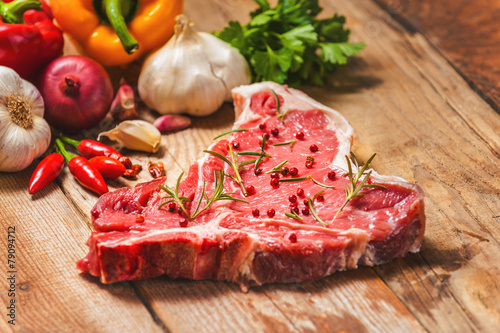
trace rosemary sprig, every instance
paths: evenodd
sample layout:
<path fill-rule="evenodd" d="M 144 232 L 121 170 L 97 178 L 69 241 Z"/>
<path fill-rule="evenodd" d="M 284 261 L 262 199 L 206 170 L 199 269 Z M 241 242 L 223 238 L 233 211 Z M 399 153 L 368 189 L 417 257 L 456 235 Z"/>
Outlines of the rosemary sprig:
<path fill-rule="evenodd" d="M 190 219 L 194 219 L 211 206 L 215 201 L 224 200 L 229 200 L 243 202 L 248 204 L 248 202 L 244 200 L 232 197 L 233 192 L 224 192 L 224 173 L 221 169 L 218 171 L 214 171 L 214 177 L 215 181 L 214 190 L 210 198 L 206 195 L 205 190 L 205 180 L 203 180 L 203 186 L 202 193 L 199 200 L 196 208 L 194 212 L 190 217 Z M 198 210 L 204 197 L 206 201 L 206 204 L 204 208 L 200 210 Z"/>
<path fill-rule="evenodd" d="M 213 138 L 213 140 L 215 140 L 221 137 L 231 133 L 237 132 L 248 131 L 248 129 L 244 128 L 240 128 L 242 129 L 236 129 L 225 132 Z"/>
<path fill-rule="evenodd" d="M 302 181 L 307 179 L 311 179 L 314 183 L 322 187 L 327 188 L 333 189 L 336 187 L 334 186 L 330 186 L 322 183 L 313 178 L 312 175 L 309 175 L 304 177 L 288 178 L 283 178 L 279 179 L 279 182 L 289 182 Z M 265 173 L 269 173 L 269 170 L 268 172 Z"/>
<path fill-rule="evenodd" d="M 226 157 L 219 153 L 214 151 L 208 150 L 203 150 L 203 152 L 208 153 L 217 157 L 221 159 L 225 162 L 230 165 L 233 163 L 226 158 Z"/>
<path fill-rule="evenodd" d="M 281 146 L 290 145 L 290 150 L 292 150 L 293 146 L 297 141 L 298 140 L 291 140 L 293 141 L 289 141 L 280 143 L 273 144 L 273 146 Z"/>
<path fill-rule="evenodd" d="M 382 188 L 387 189 L 385 186 L 376 184 L 365 184 L 369 178 L 372 172 L 372 169 L 367 173 L 364 172 L 369 166 L 376 154 L 373 154 L 364 165 L 360 170 L 359 168 L 358 161 L 353 153 L 351 153 L 353 160 L 354 164 L 358 170 L 356 174 L 353 173 L 351 161 L 347 155 L 345 157 L 347 162 L 348 168 L 348 172 L 344 176 L 349 176 L 349 186 L 346 185 L 344 188 L 346 195 L 346 199 L 342 205 L 333 218 L 332 223 L 338 215 L 353 198 L 363 196 L 363 194 L 359 193 L 361 189 L 369 187 Z M 364 177 L 360 182 L 360 178 L 364 176 Z"/>
<path fill-rule="evenodd" d="M 245 165 L 252 164 L 257 160 L 255 159 L 249 159 L 251 160 L 247 160 L 239 163 L 239 171 L 241 171 Z"/>
<path fill-rule="evenodd" d="M 274 97 L 276 102 L 277 112 L 277 117 L 282 123 L 282 124 L 284 123 L 284 119 L 289 110 L 288 109 L 283 113 L 280 112 L 280 103 L 279 98 L 275 91 L 271 89 L 271 91 Z"/>
<path fill-rule="evenodd" d="M 304 177 L 290 178 L 281 178 L 280 177 L 279 182 L 290 182 L 301 181 L 305 180 L 309 178 L 309 176 Z"/>
<path fill-rule="evenodd" d="M 265 153 L 264 151 L 266 140 L 266 138 L 265 133 L 262 137 L 261 151 L 261 155 L 255 160 L 254 169 L 257 169 L 258 167 L 258 165 L 261 161 L 263 157 L 271 157 L 271 155 Z"/>
<path fill-rule="evenodd" d="M 322 194 L 326 191 L 322 190 L 316 193 L 315 194 L 312 199 L 314 201 L 318 195 Z"/>
<path fill-rule="evenodd" d="M 240 186 L 245 197 L 249 195 L 248 194 L 246 190 L 242 179 L 240 173 L 240 165 L 239 165 L 237 156 L 234 152 L 232 148 L 231 144 L 228 144 L 229 150 L 229 154 L 231 158 L 232 163 L 230 164 L 232 168 L 235 173 L 235 177 L 237 182 Z"/>
<path fill-rule="evenodd" d="M 312 175 L 307 176 L 316 184 L 322 187 L 327 188 L 333 189 L 336 187 L 334 186 L 330 186 L 322 183 L 313 178 Z"/>
<path fill-rule="evenodd" d="M 202 152 L 208 153 L 217 157 L 221 159 L 229 165 L 234 172 L 236 176 L 227 175 L 231 178 L 236 182 L 238 183 L 241 189 L 244 196 L 246 197 L 248 194 L 246 190 L 240 174 L 240 165 L 238 162 L 237 156 L 232 149 L 231 144 L 228 144 L 229 149 L 229 153 L 231 160 L 230 160 L 221 154 L 217 152 L 209 150 L 205 150 Z"/>
<path fill-rule="evenodd" d="M 277 118 L 282 122 L 280 123 L 284 124 L 284 121 L 285 117 L 289 111 L 289 109 L 288 109 L 283 113 L 281 113 L 277 115 Z"/>
<path fill-rule="evenodd" d="M 280 172 L 282 167 L 289 161 L 287 160 L 286 160 L 282 162 L 270 170 L 264 173 L 267 174 L 275 172 Z"/>
<path fill-rule="evenodd" d="M 290 213 L 284 213 L 285 216 L 301 221 L 303 221 L 303 220 L 299 215 L 294 212 Z"/>
<path fill-rule="evenodd" d="M 191 216 L 192 216 L 192 218 L 196 217 L 199 209 L 200 208 L 203 197 L 205 197 L 207 204 L 204 210 L 208 208 L 208 202 L 209 200 L 205 192 L 205 188 L 206 184 L 205 179 L 203 179 L 202 193 L 201 194 L 197 205 L 195 209 L 195 210 Z M 214 170 L 215 182 L 215 187 L 217 187 L 217 176 L 215 171 Z M 215 189 L 214 192 L 215 194 Z"/>
<path fill-rule="evenodd" d="M 245 151 L 243 152 L 238 152 L 237 155 L 248 156 L 261 156 L 262 154 L 262 152 L 255 152 L 249 151 Z"/>
<path fill-rule="evenodd" d="M 271 157 L 271 155 L 265 153 L 262 147 L 261 153 L 253 152 L 244 152 L 235 154 L 232 148 L 231 144 L 228 144 L 229 150 L 228 149 L 230 159 L 219 153 L 214 151 L 209 150 L 205 150 L 202 152 L 208 153 L 217 157 L 221 159 L 229 165 L 234 172 L 236 176 L 228 175 L 232 179 L 237 183 L 238 183 L 241 188 L 242 192 L 245 197 L 249 195 L 247 192 L 240 174 L 240 172 L 244 166 L 249 164 L 256 163 L 260 159 L 264 157 Z M 241 162 L 238 161 L 238 155 L 258 155 L 259 159 L 254 159 L 248 160 Z"/>
<path fill-rule="evenodd" d="M 313 207 L 313 199 L 308 198 L 307 200 L 309 209 L 311 213 L 317 221 L 326 226 L 329 225 L 321 219 L 317 214 Z M 315 198 L 319 193 L 319 192 L 315 195 Z M 321 192 L 323 192 L 324 191 L 319 191 Z"/>
<path fill-rule="evenodd" d="M 215 180 L 214 191 L 209 199 L 206 193 L 205 188 L 206 184 L 204 179 L 203 184 L 202 191 L 194 212 L 190 214 L 183 204 L 191 200 L 178 194 L 179 186 L 183 173 L 178 177 L 175 191 L 166 185 L 159 185 L 160 188 L 169 194 L 169 196 L 161 197 L 169 200 L 159 205 L 158 209 L 171 202 L 175 201 L 186 215 L 188 220 L 192 220 L 210 207 L 215 201 L 222 200 L 240 201 L 248 204 L 248 202 L 244 200 L 232 197 L 233 192 L 224 192 L 224 173 L 221 169 L 218 171 L 214 171 L 214 178 Z M 204 208 L 200 210 L 201 203 L 204 198 L 206 203 Z"/>
<path fill-rule="evenodd" d="M 274 96 L 276 102 L 277 112 L 278 116 L 280 113 L 280 103 L 279 98 L 275 91 L 272 88 L 271 91 Z"/>
<path fill-rule="evenodd" d="M 184 203 L 189 202 L 192 200 L 186 197 L 181 196 L 180 197 L 178 193 L 179 189 L 179 186 L 184 172 L 182 172 L 178 178 L 177 181 L 175 191 L 171 189 L 168 185 L 159 185 L 160 188 L 169 194 L 169 196 L 161 197 L 164 199 L 171 199 L 159 205 L 158 209 L 161 209 L 164 205 L 169 203 L 172 202 L 176 202 L 177 204 L 185 214 L 189 217 L 190 215 L 186 208 L 185 209 Z"/>

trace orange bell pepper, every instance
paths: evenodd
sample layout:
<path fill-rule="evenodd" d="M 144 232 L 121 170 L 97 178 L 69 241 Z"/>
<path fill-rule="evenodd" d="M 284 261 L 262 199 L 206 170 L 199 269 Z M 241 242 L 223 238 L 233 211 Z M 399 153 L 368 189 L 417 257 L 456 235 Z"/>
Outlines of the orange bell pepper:
<path fill-rule="evenodd" d="M 51 0 L 50 5 L 56 21 L 63 30 L 80 43 L 88 55 L 105 66 L 113 66 L 126 64 L 138 58 L 146 52 L 164 45 L 173 33 L 176 16 L 182 13 L 183 1 L 178 0 Z"/>

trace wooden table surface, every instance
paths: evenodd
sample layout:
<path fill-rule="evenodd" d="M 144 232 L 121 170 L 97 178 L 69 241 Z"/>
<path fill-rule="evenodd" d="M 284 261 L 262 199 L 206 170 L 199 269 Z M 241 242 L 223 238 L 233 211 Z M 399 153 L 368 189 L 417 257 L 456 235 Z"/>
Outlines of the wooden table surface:
<path fill-rule="evenodd" d="M 346 15 L 352 41 L 366 41 L 367 48 L 346 67 L 339 70 L 326 87 L 300 87 L 315 99 L 338 110 L 350 121 L 355 131 L 353 150 L 362 161 L 377 151 L 373 166 L 380 174 L 393 174 L 420 184 L 425 192 L 427 227 L 421 251 L 383 265 L 336 273 L 317 281 L 293 284 L 270 284 L 242 293 L 236 285 L 222 282 L 178 280 L 162 277 L 141 281 L 103 285 L 95 278 L 78 273 L 74 263 L 87 253 L 86 241 L 92 230 L 89 213 L 98 197 L 83 188 L 65 171 L 56 182 L 32 197 L 27 193 L 27 183 L 36 163 L 21 173 L 0 174 L 1 284 L 0 332 L 425 332 L 498 332 L 500 320 L 500 117 L 498 113 L 500 100 L 499 28 L 500 4 L 497 0 L 465 1 L 356 0 L 344 1 L 322 0 L 325 16 L 338 12 Z M 215 135 L 230 128 L 234 120 L 232 105 L 226 104 L 213 116 L 193 120 L 193 126 L 187 130 L 162 136 L 163 148 L 156 154 L 127 153 L 138 163 L 161 160 L 168 166 L 168 178 L 172 180 L 202 154 Z M 230 20 L 248 21 L 248 11 L 256 7 L 252 0 L 185 0 L 185 13 L 194 19 L 198 30 L 209 31 L 222 28 Z M 16 227 L 16 326 L 7 324 L 7 239 L 8 227 Z M 136 63 L 127 68 L 109 70 L 116 83 L 122 75 L 134 84 L 141 64 Z M 109 183 L 111 188 L 134 185 L 137 181 L 117 180 Z M 142 171 L 138 181 L 150 180 L 147 171 Z M 95 139 L 97 129 L 84 134 Z M 142 117 L 151 119 L 151 114 L 143 110 Z M 112 126 L 108 120 L 100 128 Z"/>

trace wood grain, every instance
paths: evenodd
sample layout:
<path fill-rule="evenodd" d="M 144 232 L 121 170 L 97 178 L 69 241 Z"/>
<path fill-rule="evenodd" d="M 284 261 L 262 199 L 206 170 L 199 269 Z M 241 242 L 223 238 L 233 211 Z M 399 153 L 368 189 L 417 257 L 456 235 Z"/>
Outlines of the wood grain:
<path fill-rule="evenodd" d="M 484 0 L 470 1 L 466 0 L 442 1 L 422 0 L 418 1 L 406 0 L 376 0 L 388 13 L 411 30 L 421 32 L 438 48 L 447 59 L 469 83 L 473 89 L 483 96 L 497 112 L 500 112 L 500 59 L 498 55 L 500 51 L 500 30 L 498 26 L 498 17 L 500 17 L 500 2 L 495 0 Z"/>
<path fill-rule="evenodd" d="M 379 154 L 374 167 L 381 173 L 394 173 L 420 184 L 426 193 L 428 224 L 423 246 L 420 253 L 422 266 L 408 265 L 415 257 L 411 257 L 375 268 L 377 272 L 429 331 L 487 331 L 500 322 L 499 283 L 490 277 L 498 276 L 499 249 L 496 213 L 500 207 L 499 141 L 500 118 L 463 80 L 422 35 L 409 33 L 395 22 L 380 14 L 376 7 L 358 1 L 334 3 L 340 12 L 350 13 L 348 18 L 368 23 L 353 32 L 360 34 L 359 40 L 377 40 L 368 46 L 360 62 L 361 69 L 345 69 L 341 82 L 353 85 L 359 75 L 376 78 L 371 81 L 380 83 L 371 87 L 364 93 L 331 95 L 332 103 L 345 114 L 354 126 L 358 137 L 354 149 L 360 152 L 356 155 L 367 157 L 376 150 Z M 321 99 L 323 90 L 314 90 L 314 96 Z M 482 280 L 470 272 L 486 274 Z M 377 29 L 366 29 L 367 24 Z"/>
<path fill-rule="evenodd" d="M 164 277 L 136 283 L 150 302 L 161 320 L 167 324 L 170 331 L 177 332 L 189 332 L 193 331 L 206 332 L 231 331 L 260 332 L 340 332 L 399 331 L 420 332 L 424 330 L 392 292 L 377 278 L 371 269 L 364 268 L 357 271 L 343 272 L 319 281 L 284 285 L 275 284 L 252 289 L 248 294 L 242 294 L 237 285 L 218 282 L 202 281 L 171 280 Z"/>
<path fill-rule="evenodd" d="M 15 227 L 16 245 L 16 298 L 17 311 L 16 326 L 2 327 L 2 333 L 14 330 L 24 332 L 137 332 L 143 329 L 149 332 L 161 332 L 160 327 L 156 324 L 131 287 L 126 283 L 106 286 L 96 283 L 96 279 L 78 274 L 75 262 L 86 253 L 85 242 L 89 234 L 89 227 L 85 222 L 88 218 L 88 214 L 82 215 L 55 183 L 31 198 L 25 189 L 33 167 L 25 171 L 14 174 L 2 174 L 0 178 L 0 215 L 1 249 L 7 249 L 7 227 Z M 0 296 L 4 305 L 11 300 L 4 291 L 8 290 L 5 274 L 7 267 L 6 252 L 3 252 L 0 268 L 2 272 L 1 286 L 2 292 Z M 2 325 L 7 322 L 2 318 Z M 1 316 L 5 317 L 4 309 Z"/>
<path fill-rule="evenodd" d="M 312 97 L 344 114 L 355 130 L 354 152 L 361 160 L 378 153 L 373 165 L 379 173 L 400 176 L 423 186 L 426 196 L 427 229 L 421 252 L 377 267 L 338 273 L 317 281 L 289 285 L 271 284 L 242 293 L 236 285 L 221 282 L 176 280 L 165 277 L 136 282 L 102 285 L 95 279 L 77 272 L 75 262 L 86 254 L 85 242 L 91 231 L 89 212 L 98 198 L 83 188 L 65 171 L 58 181 L 31 198 L 25 189 L 34 165 L 17 174 L 0 174 L 0 218 L 3 236 L 9 225 L 16 225 L 19 262 L 19 301 L 18 326 L 13 327 L 0 320 L 0 331 L 41 332 L 194 332 L 458 332 L 493 332 L 500 324 L 500 231 L 498 227 L 500 212 L 500 119 L 491 107 L 485 103 L 426 37 L 401 25 L 392 14 L 371 1 L 354 0 L 350 1 L 320 1 L 326 16 L 338 12 L 346 15 L 353 41 L 365 41 L 368 47 L 346 67 L 338 71 L 327 87 L 301 87 Z M 193 118 L 192 128 L 162 136 L 162 150 L 154 155 L 123 150 L 135 162 L 145 166 L 149 160 L 165 162 L 170 184 L 198 158 L 214 136 L 230 128 L 234 120 L 232 106 L 226 104 L 211 117 Z M 195 20 L 196 29 L 207 31 L 221 29 L 230 20 L 248 21 L 248 11 L 257 7 L 252 0 L 185 0 L 185 13 Z M 128 67 L 109 69 L 116 87 L 122 75 L 134 86 L 142 64 L 138 61 Z M 119 180 L 108 182 L 111 189 L 152 179 L 144 169 L 136 180 Z M 95 138 L 100 131 L 115 126 L 109 119 L 80 137 Z M 141 106 L 141 118 L 151 120 L 157 115 Z M 1 289 L 5 291 L 6 281 L 2 279 Z M 2 302 L 7 302 L 6 294 L 1 293 Z M 2 249 L 7 242 L 2 235 Z M 5 271 L 3 258 L 0 270 Z"/>

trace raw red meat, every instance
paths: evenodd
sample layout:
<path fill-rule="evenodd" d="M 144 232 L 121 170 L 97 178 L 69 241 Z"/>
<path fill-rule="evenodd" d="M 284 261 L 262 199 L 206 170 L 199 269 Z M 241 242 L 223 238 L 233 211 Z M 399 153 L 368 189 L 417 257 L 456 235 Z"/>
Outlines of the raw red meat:
<path fill-rule="evenodd" d="M 165 182 L 164 178 L 139 185 L 133 190 L 125 188 L 103 195 L 92 211 L 94 230 L 88 242 L 89 254 L 78 262 L 78 269 L 100 278 L 103 283 L 148 278 L 164 274 L 177 278 L 226 280 L 239 283 L 243 291 L 250 286 L 273 282 L 296 282 L 320 278 L 336 271 L 366 265 L 380 264 L 419 250 L 425 227 L 423 193 L 420 187 L 397 177 L 383 176 L 373 173 L 368 181 L 372 184 L 383 184 L 386 188 L 363 188 L 363 196 L 352 199 L 332 223 L 334 216 L 345 199 L 344 185 L 348 184 L 346 155 L 350 152 L 353 130 L 339 113 L 313 100 L 302 92 L 272 83 L 266 82 L 233 89 L 233 96 L 237 120 L 234 127 L 248 130 L 227 135 L 209 148 L 228 157 L 229 144 L 236 151 L 261 152 L 262 135 L 269 134 L 264 151 L 272 157 L 264 157 L 258 167 L 263 173 L 255 172 L 253 164 L 244 165 L 241 175 L 243 182 L 249 189 L 249 196 L 244 197 L 240 186 L 228 176 L 224 180 L 225 192 L 234 192 L 233 196 L 249 202 L 217 201 L 193 221 L 188 221 L 176 211 L 169 213 L 168 204 L 158 209 L 166 193 L 157 186 Z M 227 174 L 235 175 L 228 165 L 216 156 L 207 153 L 202 159 L 194 163 L 179 188 L 179 194 L 192 200 L 191 213 L 199 199 L 204 181 L 209 198 L 214 190 L 214 171 L 223 168 Z M 286 159 L 287 174 L 272 175 L 284 179 L 291 178 L 296 168 L 299 177 L 311 175 L 314 179 L 335 189 L 321 187 L 310 179 L 294 182 L 279 182 L 277 187 L 271 185 L 272 178 L 266 172 Z M 318 222 L 305 205 L 304 201 L 322 190 L 322 197 L 314 199 L 314 209 L 327 226 Z M 303 221 L 286 216 L 291 211 L 296 211 Z M 239 160 L 255 159 L 255 156 L 239 156 Z M 311 165 L 306 166 L 308 156 L 315 158 Z M 294 145 L 274 145 L 295 140 Z M 278 106 L 280 114 L 286 114 L 282 121 L 277 116 Z M 278 104 L 273 91 L 280 97 Z"/>

